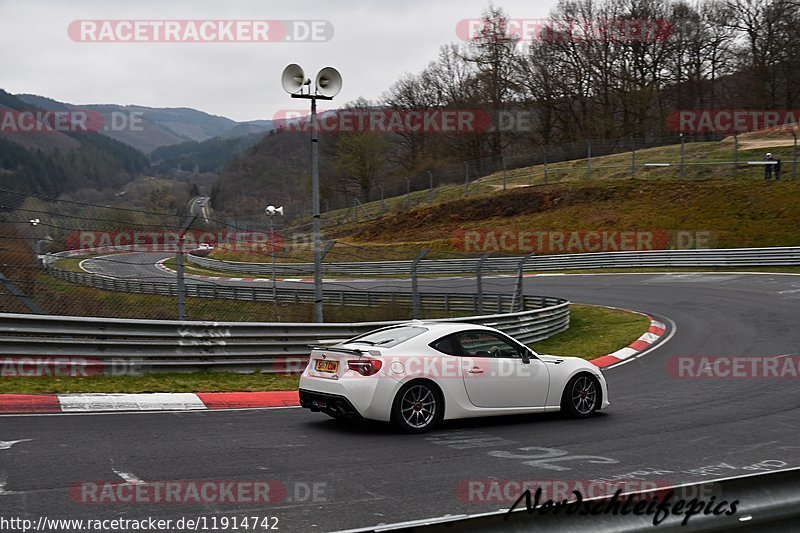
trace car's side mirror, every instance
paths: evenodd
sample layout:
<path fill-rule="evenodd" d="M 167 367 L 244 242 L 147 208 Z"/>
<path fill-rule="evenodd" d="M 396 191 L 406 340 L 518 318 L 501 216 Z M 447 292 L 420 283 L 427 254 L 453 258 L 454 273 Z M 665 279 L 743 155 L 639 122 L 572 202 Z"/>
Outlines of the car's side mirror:
<path fill-rule="evenodd" d="M 524 350 L 522 354 L 522 363 L 525 364 L 530 364 L 531 362 L 530 353 L 528 350 Z"/>

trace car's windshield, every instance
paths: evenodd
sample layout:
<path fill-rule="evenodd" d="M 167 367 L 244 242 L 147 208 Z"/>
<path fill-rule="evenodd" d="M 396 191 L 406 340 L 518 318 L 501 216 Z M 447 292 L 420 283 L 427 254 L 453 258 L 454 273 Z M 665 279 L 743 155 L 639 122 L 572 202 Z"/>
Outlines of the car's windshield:
<path fill-rule="evenodd" d="M 402 326 L 374 331 L 353 339 L 348 340 L 345 344 L 366 344 L 372 346 L 378 346 L 388 348 L 394 347 L 427 331 L 427 328 L 418 326 Z"/>

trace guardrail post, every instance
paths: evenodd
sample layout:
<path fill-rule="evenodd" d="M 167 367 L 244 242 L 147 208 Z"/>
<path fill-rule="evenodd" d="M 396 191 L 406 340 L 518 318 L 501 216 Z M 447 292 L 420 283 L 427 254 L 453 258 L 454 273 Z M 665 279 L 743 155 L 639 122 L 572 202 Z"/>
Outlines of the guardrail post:
<path fill-rule="evenodd" d="M 411 268 L 412 296 L 412 319 L 419 319 L 420 309 L 420 296 L 418 288 L 418 267 L 419 263 L 425 256 L 429 250 L 428 248 L 423 248 L 412 263 Z"/>
<path fill-rule="evenodd" d="M 685 141 L 683 133 L 679 133 L 680 141 L 680 179 L 685 179 Z"/>
<path fill-rule="evenodd" d="M 485 261 L 490 255 L 490 253 L 483 253 L 477 263 L 476 268 L 476 275 L 477 293 L 478 299 L 476 312 L 481 313 L 483 312 L 483 298 L 482 275 L 482 271 L 483 265 Z"/>
<path fill-rule="evenodd" d="M 176 256 L 177 289 L 178 311 L 178 319 L 182 321 L 186 319 L 186 291 L 184 271 L 184 257 L 185 235 L 188 230 L 196 219 L 196 215 L 192 215 L 188 217 L 181 230 L 178 241 L 178 248 Z"/>
<path fill-rule="evenodd" d="M 501 160 L 503 175 L 503 189 L 504 193 L 507 190 L 508 178 L 507 170 L 506 166 L 505 157 L 504 155 L 501 156 Z"/>
<path fill-rule="evenodd" d="M 592 173 L 592 166 L 591 168 L 592 160 L 591 144 L 588 140 L 586 141 L 587 147 L 587 179 L 591 179 Z"/>
<path fill-rule="evenodd" d="M 542 149 L 543 150 L 544 168 L 544 183 L 547 184 L 548 182 L 548 166 L 547 149 L 545 145 Z"/>
<path fill-rule="evenodd" d="M 797 129 L 797 125 L 792 127 L 793 143 L 793 168 L 792 179 L 797 181 L 798 167 L 798 144 Z"/>
<path fill-rule="evenodd" d="M 523 279 L 525 262 L 526 263 L 535 253 L 529 253 L 518 263 L 516 283 L 509 312 L 514 312 L 520 308 L 523 306 L 521 304 L 524 296 L 523 291 Z"/>

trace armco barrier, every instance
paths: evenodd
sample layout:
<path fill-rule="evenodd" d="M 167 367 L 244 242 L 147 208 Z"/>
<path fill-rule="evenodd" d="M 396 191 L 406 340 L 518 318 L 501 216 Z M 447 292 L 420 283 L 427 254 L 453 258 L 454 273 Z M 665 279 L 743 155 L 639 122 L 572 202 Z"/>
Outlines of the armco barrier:
<path fill-rule="evenodd" d="M 449 532 L 486 533 L 501 531 L 509 533 L 539 532 L 588 531 L 599 533 L 655 531 L 662 533 L 666 532 L 795 531 L 800 520 L 800 468 L 748 475 L 670 487 L 660 487 L 655 491 L 635 493 L 640 495 L 625 512 L 608 497 L 584 499 L 581 505 L 574 504 L 558 509 L 553 508 L 528 512 L 523 501 L 514 512 L 500 511 L 471 516 L 459 515 L 351 530 L 342 533 L 358 533 L 370 531 L 409 531 L 429 533 Z M 637 512 L 632 512 L 640 500 L 648 503 Z M 655 508 L 666 500 L 668 504 L 656 515 Z M 653 500 L 653 512 L 646 511 Z M 624 502 L 628 496 L 624 496 L 616 501 Z"/>
<path fill-rule="evenodd" d="M 1 313 L 0 318 L 0 355 L 4 358 L 27 357 L 76 357 L 86 359 L 86 364 L 106 373 L 185 371 L 208 369 L 288 373 L 301 371 L 309 353 L 308 345 L 346 339 L 376 328 L 397 323 L 389 322 L 334 324 L 290 323 L 236 323 L 141 320 L 13 314 Z M 569 303 L 562 299 L 528 296 L 524 300 L 524 310 L 513 313 L 445 319 L 493 326 L 526 343 L 544 339 L 567 329 L 569 322 Z"/>
<path fill-rule="evenodd" d="M 658 250 L 533 256 L 525 261 L 524 271 L 543 271 L 583 269 L 639 267 L 726 267 L 789 266 L 800 265 L 800 247 L 777 247 L 769 248 L 703 249 L 683 250 Z M 363 262 L 323 263 L 323 273 L 330 275 L 357 276 L 387 275 L 408 276 L 411 272 L 412 261 L 385 261 L 381 262 Z M 230 262 L 188 254 L 188 261 L 196 266 L 218 271 L 242 274 L 271 275 L 273 265 L 265 263 Z M 421 260 L 417 272 L 421 275 L 434 275 L 472 273 L 476 271 L 479 259 L 472 258 Z M 487 257 L 482 266 L 482 273 L 515 272 L 522 260 L 522 256 Z M 277 263 L 275 267 L 276 276 L 307 276 L 313 274 L 313 263 Z"/>
<path fill-rule="evenodd" d="M 482 314 L 487 312 L 499 314 L 512 311 L 513 295 L 483 293 L 482 303 L 478 295 L 427 292 L 420 294 L 421 313 L 436 311 Z M 170 296 L 177 296 L 177 283 L 170 280 L 159 282 L 111 278 L 59 269 L 54 263 L 45 267 L 51 275 L 71 282 L 111 291 Z M 323 294 L 324 304 L 341 306 L 374 307 L 383 305 L 412 307 L 412 294 L 398 291 L 327 290 Z M 204 282 L 193 282 L 185 284 L 187 297 L 228 299 L 261 302 L 273 302 L 273 292 L 271 287 L 258 286 L 226 285 Z M 313 303 L 314 288 L 278 288 L 275 292 L 279 303 Z M 547 307 L 563 300 L 553 298 L 529 296 L 526 300 L 528 306 Z"/>

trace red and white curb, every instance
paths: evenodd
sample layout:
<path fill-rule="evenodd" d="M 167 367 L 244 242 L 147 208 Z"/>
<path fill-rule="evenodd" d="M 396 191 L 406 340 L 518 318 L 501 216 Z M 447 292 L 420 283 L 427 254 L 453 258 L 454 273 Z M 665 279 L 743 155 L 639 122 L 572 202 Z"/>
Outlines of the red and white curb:
<path fill-rule="evenodd" d="M 665 334 L 666 328 L 665 324 L 655 320 L 650 316 L 650 325 L 649 330 L 628 346 L 609 354 L 591 360 L 592 363 L 601 368 L 605 368 L 635 356 L 648 348 L 655 343 Z"/>
<path fill-rule="evenodd" d="M 185 411 L 227 409 L 234 409 L 299 406 L 298 391 L 271 391 L 269 392 L 247 392 L 173 393 L 121 394 L 0 394 L 0 413 L 63 413 L 133 411 Z"/>

